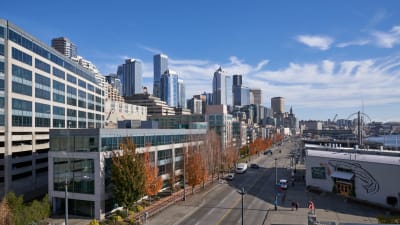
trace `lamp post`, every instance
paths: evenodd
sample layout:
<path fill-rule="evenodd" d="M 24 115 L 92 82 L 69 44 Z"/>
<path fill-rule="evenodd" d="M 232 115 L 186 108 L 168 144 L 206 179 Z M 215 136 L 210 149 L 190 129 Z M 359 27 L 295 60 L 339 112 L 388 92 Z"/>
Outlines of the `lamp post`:
<path fill-rule="evenodd" d="M 277 177 L 277 158 L 275 158 L 275 190 L 276 188 L 275 193 L 275 197 L 274 208 L 276 212 L 277 210 L 277 202 L 278 204 L 277 199 L 278 196 L 277 195 L 278 189 L 277 184 L 278 186 Z"/>
<path fill-rule="evenodd" d="M 65 225 L 68 225 L 68 182 L 66 177 L 65 182 Z"/>
<path fill-rule="evenodd" d="M 238 193 L 241 195 L 242 199 L 242 216 L 241 214 L 242 218 L 242 222 L 241 224 L 243 225 L 244 223 L 244 199 L 243 199 L 245 194 L 247 193 L 245 192 L 244 188 L 243 186 L 241 190 L 238 190 Z"/>

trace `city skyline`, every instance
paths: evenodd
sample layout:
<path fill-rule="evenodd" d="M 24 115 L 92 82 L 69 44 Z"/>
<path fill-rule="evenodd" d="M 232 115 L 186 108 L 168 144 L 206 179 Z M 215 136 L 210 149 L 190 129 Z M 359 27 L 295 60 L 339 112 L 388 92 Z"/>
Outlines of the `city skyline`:
<path fill-rule="evenodd" d="M 69 38 L 78 48 L 78 54 L 91 61 L 97 66 L 102 74 L 116 73 L 118 65 L 128 58 L 137 58 L 143 62 L 143 85 L 148 87 L 151 94 L 153 83 L 153 55 L 163 53 L 169 56 L 169 66 L 185 81 L 187 98 L 204 91 L 211 92 L 213 72 L 220 66 L 230 75 L 243 74 L 243 85 L 252 88 L 262 88 L 263 104 L 269 108 L 271 97 L 281 96 L 286 99 L 286 108 L 293 106 L 294 113 L 301 120 L 313 119 L 322 120 L 332 119 L 336 114 L 345 119 L 351 114 L 357 111 L 363 111 L 376 121 L 399 121 L 398 112 L 400 108 L 400 90 L 396 87 L 400 83 L 399 62 L 400 26 L 398 9 L 400 5 L 397 1 L 376 2 L 352 1 L 318 2 L 318 1 L 274 3 L 258 1 L 248 4 L 237 2 L 213 2 L 183 3 L 173 2 L 153 4 L 149 3 L 138 3 L 134 6 L 141 9 L 134 12 L 126 13 L 132 7 L 100 3 L 95 4 L 70 2 L 77 5 L 71 12 L 71 16 L 60 17 L 57 10 L 61 3 L 43 3 L 24 8 L 14 2 L 5 2 L 0 12 L 0 17 L 9 20 L 47 44 L 54 38 L 62 36 Z M 164 17 L 164 11 L 177 10 L 179 16 Z"/>

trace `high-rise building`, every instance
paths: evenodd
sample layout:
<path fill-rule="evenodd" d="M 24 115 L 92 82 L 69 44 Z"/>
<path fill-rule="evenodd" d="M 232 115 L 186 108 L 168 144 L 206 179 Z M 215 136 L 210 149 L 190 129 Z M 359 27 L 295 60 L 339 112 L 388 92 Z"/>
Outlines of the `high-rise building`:
<path fill-rule="evenodd" d="M 226 106 L 226 86 L 225 82 L 226 82 L 225 76 L 226 76 L 224 71 L 223 71 L 221 67 L 220 66 L 214 74 L 213 81 L 213 104 L 217 105 L 221 104 L 225 104 Z"/>
<path fill-rule="evenodd" d="M 170 107 L 178 107 L 178 76 L 176 72 L 171 70 L 166 70 L 162 76 L 161 77 L 160 82 L 160 86 L 161 100 L 166 102 Z"/>
<path fill-rule="evenodd" d="M 51 44 L 51 46 L 59 52 L 67 57 L 71 58 L 72 57 L 77 57 L 77 48 L 75 44 L 71 42 L 68 38 L 64 37 L 58 37 L 60 38 L 56 38 L 52 39 Z"/>
<path fill-rule="evenodd" d="M 161 97 L 160 88 L 160 84 L 161 76 L 166 72 L 164 71 L 168 70 L 168 56 L 163 54 L 156 54 L 158 55 L 154 55 L 153 60 L 154 77 L 153 80 L 153 95 L 157 97 Z"/>
<path fill-rule="evenodd" d="M 285 99 L 282 97 L 273 97 L 271 100 L 271 107 L 274 115 L 277 114 L 282 114 L 286 111 L 284 109 Z"/>
<path fill-rule="evenodd" d="M 126 59 L 124 64 L 120 65 L 118 68 L 117 74 L 122 84 L 122 95 L 125 96 L 133 96 L 131 95 L 142 93 L 142 63 L 139 61 L 135 59 Z"/>
<path fill-rule="evenodd" d="M 48 189 L 48 153 L 50 146 L 49 130 L 53 128 L 61 129 L 66 128 L 99 128 L 103 126 L 104 116 L 104 94 L 102 88 L 97 82 L 95 75 L 53 48 L 43 43 L 8 21 L 0 19 L 0 131 L 0 198 L 7 192 L 12 191 L 19 195 L 23 193 L 26 198 L 33 198 L 45 194 Z M 65 144 L 66 148 L 79 145 L 80 151 L 84 151 L 81 140 L 76 139 Z M 99 141 L 91 140 L 90 145 L 96 145 Z M 65 171 L 53 171 L 60 174 Z"/>
<path fill-rule="evenodd" d="M 242 106 L 249 105 L 250 103 L 250 89 L 247 87 L 242 86 L 242 75 L 233 75 L 233 87 L 232 85 L 233 93 L 233 105 L 236 106 Z"/>
<path fill-rule="evenodd" d="M 226 87 L 226 105 L 231 106 L 233 105 L 233 92 L 232 87 L 233 89 L 232 82 L 232 77 L 230 76 L 226 76 L 225 79 L 226 79 L 225 83 Z"/>
<path fill-rule="evenodd" d="M 262 103 L 262 94 L 261 89 L 250 89 L 250 104 L 254 104 L 261 105 Z"/>
<path fill-rule="evenodd" d="M 186 102 L 185 89 L 185 85 L 183 80 L 182 79 L 178 79 L 178 103 L 177 107 L 180 108 L 186 108 Z"/>

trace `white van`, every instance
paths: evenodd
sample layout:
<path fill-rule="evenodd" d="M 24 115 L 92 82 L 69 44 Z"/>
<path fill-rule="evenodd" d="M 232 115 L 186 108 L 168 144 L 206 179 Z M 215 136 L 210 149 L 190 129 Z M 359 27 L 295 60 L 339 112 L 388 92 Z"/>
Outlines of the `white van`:
<path fill-rule="evenodd" d="M 245 173 L 247 169 L 247 163 L 238 163 L 236 167 L 236 173 Z"/>

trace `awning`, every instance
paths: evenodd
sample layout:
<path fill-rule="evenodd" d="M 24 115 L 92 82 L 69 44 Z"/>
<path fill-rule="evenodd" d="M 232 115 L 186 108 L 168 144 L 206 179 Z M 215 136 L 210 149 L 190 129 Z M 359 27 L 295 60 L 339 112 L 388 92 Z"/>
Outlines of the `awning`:
<path fill-rule="evenodd" d="M 346 180 L 350 180 L 354 177 L 354 173 L 345 172 L 339 171 L 334 171 L 331 175 L 331 177 L 336 178 L 338 178 Z"/>

